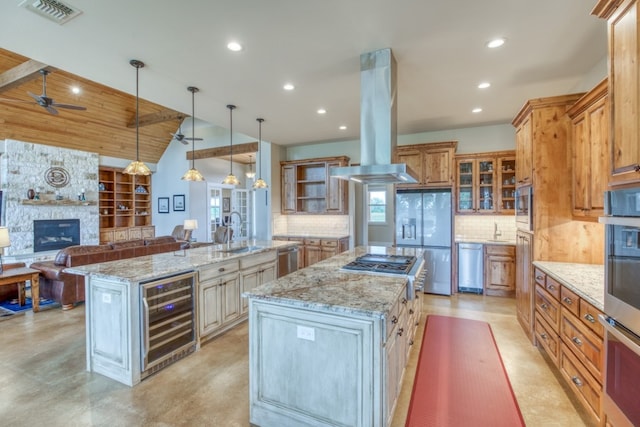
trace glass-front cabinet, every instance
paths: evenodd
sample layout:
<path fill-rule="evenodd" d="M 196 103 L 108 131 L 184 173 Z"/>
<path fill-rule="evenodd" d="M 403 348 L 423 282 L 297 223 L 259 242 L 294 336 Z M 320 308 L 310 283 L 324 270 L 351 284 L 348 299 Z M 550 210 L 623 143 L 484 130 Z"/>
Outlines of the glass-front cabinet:
<path fill-rule="evenodd" d="M 502 151 L 496 152 L 478 153 L 456 156 L 455 162 L 456 172 L 456 214 L 514 214 L 514 207 L 516 178 L 515 151 Z"/>

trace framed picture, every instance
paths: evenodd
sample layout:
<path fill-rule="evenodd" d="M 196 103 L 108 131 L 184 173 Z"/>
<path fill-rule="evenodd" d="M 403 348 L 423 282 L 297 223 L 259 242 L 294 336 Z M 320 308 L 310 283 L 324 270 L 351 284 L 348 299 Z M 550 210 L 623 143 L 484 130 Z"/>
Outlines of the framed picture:
<path fill-rule="evenodd" d="M 158 212 L 161 213 L 169 213 L 169 197 L 159 197 L 158 200 Z"/>
<path fill-rule="evenodd" d="M 222 208 L 223 212 L 230 212 L 230 198 L 228 197 L 223 197 L 223 201 Z"/>
<path fill-rule="evenodd" d="M 176 211 L 185 211 L 185 195 L 173 195 L 173 210 Z"/>

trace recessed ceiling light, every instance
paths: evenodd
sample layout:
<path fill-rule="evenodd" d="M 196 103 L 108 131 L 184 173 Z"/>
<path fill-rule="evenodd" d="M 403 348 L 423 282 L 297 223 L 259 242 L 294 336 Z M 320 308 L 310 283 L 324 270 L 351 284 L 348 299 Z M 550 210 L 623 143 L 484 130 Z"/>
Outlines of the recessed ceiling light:
<path fill-rule="evenodd" d="M 234 41 L 227 43 L 227 48 L 230 50 L 235 52 L 240 51 L 243 49 L 242 45 L 239 43 Z"/>
<path fill-rule="evenodd" d="M 347 128 L 348 127 L 344 125 L 340 125 L 342 126 L 339 126 L 339 130 L 346 130 Z"/>
<path fill-rule="evenodd" d="M 320 114 L 326 114 L 327 111 L 325 110 L 327 109 L 321 108 L 317 110 L 317 113 Z"/>
<path fill-rule="evenodd" d="M 77 94 L 79 94 L 81 91 L 79 87 L 77 86 L 72 86 L 71 89 L 72 93 Z"/>
<path fill-rule="evenodd" d="M 497 38 L 488 42 L 487 45 L 488 48 L 496 48 L 502 46 L 506 41 L 506 39 L 502 38 Z"/>
<path fill-rule="evenodd" d="M 291 83 L 285 83 L 283 87 L 284 90 L 291 91 L 295 89 L 295 86 Z"/>
<path fill-rule="evenodd" d="M 482 108 L 474 108 L 472 111 L 472 113 L 478 113 L 482 112 Z"/>
<path fill-rule="evenodd" d="M 479 86 L 476 86 L 480 89 L 485 89 L 490 87 L 492 85 L 488 82 L 483 82 L 477 85 Z"/>

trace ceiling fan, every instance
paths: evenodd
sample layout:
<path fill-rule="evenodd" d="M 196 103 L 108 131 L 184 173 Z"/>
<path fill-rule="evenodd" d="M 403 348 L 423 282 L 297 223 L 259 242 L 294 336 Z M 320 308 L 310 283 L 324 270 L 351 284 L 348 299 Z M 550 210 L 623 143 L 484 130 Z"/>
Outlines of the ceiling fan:
<path fill-rule="evenodd" d="M 184 144 L 184 145 L 188 145 L 189 140 L 190 141 L 201 141 L 204 139 L 202 138 L 197 138 L 187 137 L 182 133 L 181 129 L 181 125 L 180 124 L 178 132 L 174 133 L 176 134 L 170 133 L 174 138 L 176 140 Z"/>
<path fill-rule="evenodd" d="M 35 104 L 39 105 L 44 108 L 50 113 L 55 115 L 59 114 L 55 107 L 60 108 L 76 110 L 86 110 L 86 107 L 74 105 L 57 103 L 53 99 L 48 97 L 46 91 L 46 77 L 50 72 L 44 69 L 38 72 L 43 76 L 43 89 L 41 95 L 36 95 L 30 92 L 26 92 L 35 100 Z M 15 100 L 7 99 L 3 99 L 3 101 L 14 101 L 18 102 L 33 103 L 30 101 Z"/>

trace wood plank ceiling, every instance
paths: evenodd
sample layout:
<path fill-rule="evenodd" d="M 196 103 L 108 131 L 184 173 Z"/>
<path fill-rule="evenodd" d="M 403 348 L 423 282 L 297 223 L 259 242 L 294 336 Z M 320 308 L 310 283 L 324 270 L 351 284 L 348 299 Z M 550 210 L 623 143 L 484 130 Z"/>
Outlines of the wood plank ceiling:
<path fill-rule="evenodd" d="M 35 61 L 0 48 L 0 118 L 0 140 L 11 139 L 92 152 L 105 156 L 132 160 L 136 158 L 135 95 L 130 95 Z M 162 106 L 146 101 L 140 98 L 140 160 L 151 163 L 157 163 L 172 139 L 171 133 L 175 133 L 182 120 L 187 114 L 167 109 Z M 58 108 L 59 115 L 53 115 L 34 102 L 24 103 L 15 101 L 34 101 L 27 92 L 38 95 L 42 94 L 42 77 L 38 70 L 45 66 L 51 72 L 47 77 L 47 96 L 58 103 L 85 106 L 85 111 Z M 70 89 L 74 85 L 79 86 L 82 92 L 78 95 L 73 94 Z M 135 73 L 132 68 L 132 85 L 135 85 Z M 14 76 L 23 73 L 23 77 L 16 80 Z"/>

